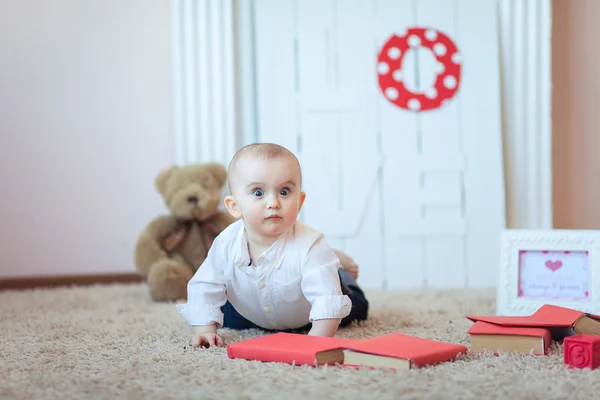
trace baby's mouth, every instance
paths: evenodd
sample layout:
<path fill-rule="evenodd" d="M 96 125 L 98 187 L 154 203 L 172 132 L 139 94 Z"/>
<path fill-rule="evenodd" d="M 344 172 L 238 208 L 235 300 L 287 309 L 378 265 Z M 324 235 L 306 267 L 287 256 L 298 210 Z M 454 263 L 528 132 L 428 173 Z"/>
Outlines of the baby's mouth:
<path fill-rule="evenodd" d="M 281 217 L 277 215 L 272 215 L 270 216 L 269 216 L 265 219 L 281 219 Z"/>

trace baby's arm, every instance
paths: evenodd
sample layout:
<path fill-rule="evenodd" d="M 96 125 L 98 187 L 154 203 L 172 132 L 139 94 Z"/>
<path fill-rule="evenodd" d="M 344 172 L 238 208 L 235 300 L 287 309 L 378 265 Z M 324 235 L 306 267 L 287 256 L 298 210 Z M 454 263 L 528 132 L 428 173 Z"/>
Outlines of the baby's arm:
<path fill-rule="evenodd" d="M 308 335 L 334 337 L 342 318 L 349 314 L 351 307 L 351 300 L 342 293 L 338 272 L 339 264 L 339 259 L 321 235 L 312 245 L 302 265 L 302 290 L 306 298 L 312 305 L 309 318 L 313 325 Z"/>
<path fill-rule="evenodd" d="M 337 331 L 341 319 L 335 318 L 331 319 L 324 319 L 314 320 L 312 323 L 312 327 L 308 334 L 314 336 L 324 336 L 333 337 Z"/>
<path fill-rule="evenodd" d="M 188 284 L 188 302 L 177 306 L 180 313 L 188 322 L 192 326 L 193 334 L 190 345 L 194 347 L 209 347 L 213 345 L 222 346 L 223 342 L 221 338 L 217 333 L 217 328 L 223 325 L 223 314 L 220 308 L 226 303 L 226 283 L 223 268 L 223 260 L 219 260 L 220 245 L 215 241 L 208 254 L 206 259 L 192 278 Z"/>

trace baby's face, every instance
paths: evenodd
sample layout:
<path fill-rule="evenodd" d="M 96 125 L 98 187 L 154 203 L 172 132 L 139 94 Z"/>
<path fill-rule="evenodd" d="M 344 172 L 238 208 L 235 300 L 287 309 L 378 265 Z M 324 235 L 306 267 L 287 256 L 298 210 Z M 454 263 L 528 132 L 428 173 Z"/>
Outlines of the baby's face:
<path fill-rule="evenodd" d="M 240 215 L 243 219 L 247 228 L 255 233 L 265 237 L 277 236 L 292 226 L 296 220 L 304 200 L 305 194 L 301 192 L 301 172 L 299 166 L 293 157 L 280 157 L 268 160 L 259 158 L 244 157 L 237 161 L 232 182 L 232 193 Z"/>

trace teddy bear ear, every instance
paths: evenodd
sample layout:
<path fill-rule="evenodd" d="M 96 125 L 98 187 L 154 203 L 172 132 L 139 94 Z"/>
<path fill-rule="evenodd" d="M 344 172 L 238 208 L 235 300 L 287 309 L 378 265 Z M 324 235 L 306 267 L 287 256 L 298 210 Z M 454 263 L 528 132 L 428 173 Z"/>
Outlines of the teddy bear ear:
<path fill-rule="evenodd" d="M 226 181 L 227 177 L 227 171 L 223 165 L 218 163 L 207 163 L 205 166 L 209 171 L 211 174 L 218 182 L 219 187 L 223 187 Z"/>
<path fill-rule="evenodd" d="M 164 195 L 164 194 L 166 187 L 166 183 L 171 175 L 178 169 L 178 167 L 174 165 L 169 167 L 168 167 L 159 172 L 155 179 L 154 185 L 156 189 L 160 194 Z"/>

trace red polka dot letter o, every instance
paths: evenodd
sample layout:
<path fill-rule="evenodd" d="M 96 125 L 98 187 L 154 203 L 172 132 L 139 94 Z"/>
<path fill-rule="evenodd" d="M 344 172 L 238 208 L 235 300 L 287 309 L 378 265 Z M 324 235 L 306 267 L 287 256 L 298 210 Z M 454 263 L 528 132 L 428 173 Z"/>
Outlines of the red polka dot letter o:
<path fill-rule="evenodd" d="M 378 56 L 377 70 L 379 86 L 384 96 L 391 102 L 401 108 L 413 111 L 424 111 L 438 108 L 455 95 L 459 87 L 461 76 L 461 57 L 454 42 L 446 35 L 433 28 L 411 27 L 404 36 L 392 35 L 383 46 Z M 421 92 L 413 92 L 407 89 L 403 80 L 402 61 L 409 49 L 416 49 L 420 46 L 430 49 L 433 53 L 437 61 L 436 66 L 436 78 L 433 87 Z"/>

